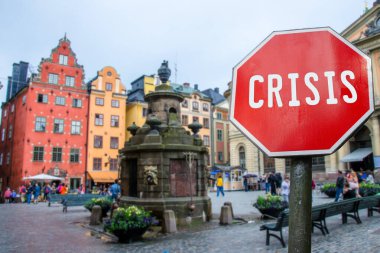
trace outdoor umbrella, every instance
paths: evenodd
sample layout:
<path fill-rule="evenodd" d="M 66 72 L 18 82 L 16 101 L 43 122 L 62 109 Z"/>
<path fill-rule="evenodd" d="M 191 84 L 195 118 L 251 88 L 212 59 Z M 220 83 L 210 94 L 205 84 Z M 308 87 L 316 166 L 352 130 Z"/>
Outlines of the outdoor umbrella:
<path fill-rule="evenodd" d="M 38 175 L 26 177 L 23 178 L 23 180 L 29 180 L 42 181 L 46 181 L 61 180 L 61 181 L 65 179 L 62 178 L 53 176 L 46 174 L 38 174 Z"/>

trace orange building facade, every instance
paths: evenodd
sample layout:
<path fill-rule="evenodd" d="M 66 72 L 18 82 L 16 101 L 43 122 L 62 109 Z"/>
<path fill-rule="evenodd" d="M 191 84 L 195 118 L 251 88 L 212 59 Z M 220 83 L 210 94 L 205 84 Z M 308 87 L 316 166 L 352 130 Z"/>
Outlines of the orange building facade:
<path fill-rule="evenodd" d="M 78 65 L 76 56 L 71 48 L 70 41 L 65 37 L 59 41 L 58 46 L 53 49 L 49 58 L 43 58 L 39 66 L 38 74 L 32 78 L 29 84 L 6 103 L 2 105 L 2 116 L 1 131 L 4 136 L 0 143 L 0 175 L 2 190 L 8 185 L 14 190 L 23 183 L 22 177 L 44 173 L 63 178 L 72 190 L 84 182 L 86 163 L 88 102 L 89 98 L 84 80 L 84 73 L 83 66 Z"/>

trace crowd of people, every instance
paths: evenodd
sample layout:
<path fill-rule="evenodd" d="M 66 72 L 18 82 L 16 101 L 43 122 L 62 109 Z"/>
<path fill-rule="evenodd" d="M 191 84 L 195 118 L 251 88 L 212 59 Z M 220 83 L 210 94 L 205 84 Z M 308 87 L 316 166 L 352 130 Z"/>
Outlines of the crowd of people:
<path fill-rule="evenodd" d="M 351 169 L 347 169 L 344 175 L 342 171 L 338 171 L 338 177 L 336 181 L 336 191 L 335 202 L 339 201 L 339 199 L 354 197 L 361 197 L 360 194 L 360 184 L 361 182 L 365 182 L 370 184 L 374 184 L 374 179 L 373 172 L 368 170 L 369 171 L 364 171 L 361 169 L 357 172 Z"/>

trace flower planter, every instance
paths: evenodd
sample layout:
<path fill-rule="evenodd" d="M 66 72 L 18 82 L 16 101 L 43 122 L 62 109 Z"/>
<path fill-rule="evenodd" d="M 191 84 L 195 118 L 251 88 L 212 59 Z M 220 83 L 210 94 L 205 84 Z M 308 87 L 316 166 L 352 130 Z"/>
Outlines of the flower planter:
<path fill-rule="evenodd" d="M 133 241 L 139 240 L 141 239 L 143 234 L 146 232 L 147 228 L 147 227 L 145 228 L 137 228 L 126 230 L 116 230 L 112 233 L 117 237 L 118 237 L 118 242 L 121 243 L 129 243 Z"/>
<path fill-rule="evenodd" d="M 273 218 L 277 218 L 280 214 L 282 211 L 286 209 L 286 207 L 280 208 L 276 208 L 272 207 L 268 208 L 259 208 L 256 204 L 255 206 L 260 212 L 264 217 Z"/>

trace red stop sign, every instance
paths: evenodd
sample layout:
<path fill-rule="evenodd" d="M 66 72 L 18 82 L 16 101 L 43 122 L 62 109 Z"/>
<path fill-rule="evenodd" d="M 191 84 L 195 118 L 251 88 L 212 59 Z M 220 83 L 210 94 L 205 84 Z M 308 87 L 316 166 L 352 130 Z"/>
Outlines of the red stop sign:
<path fill-rule="evenodd" d="M 362 124 L 366 121 L 374 110 L 372 84 L 371 61 L 366 55 L 351 44 L 330 28 L 311 29 L 275 32 L 268 37 L 233 69 L 233 80 L 230 119 L 235 126 L 241 131 L 255 144 L 268 155 L 280 157 L 302 155 L 331 154 Z"/>

